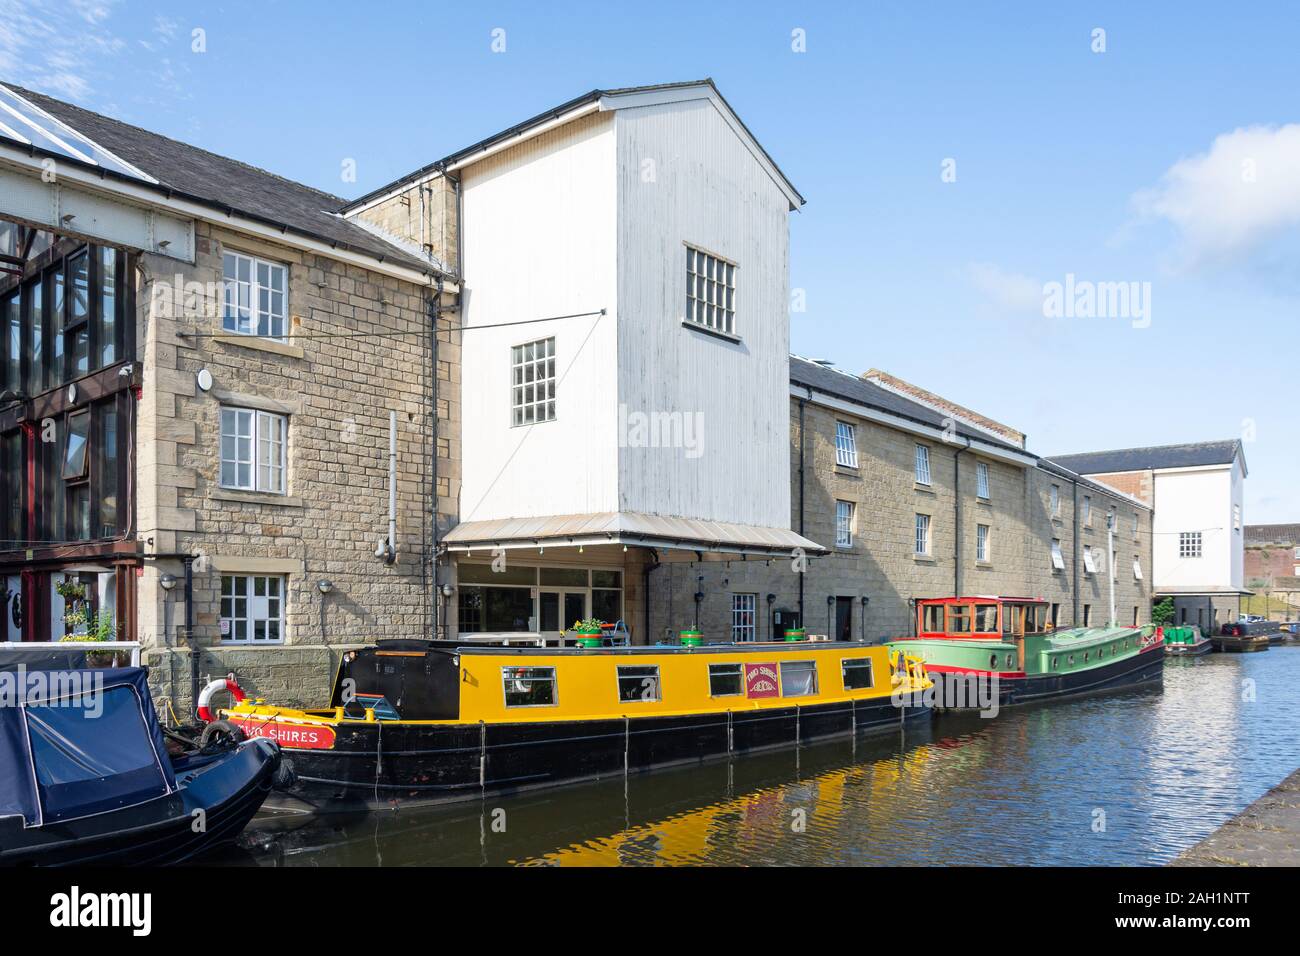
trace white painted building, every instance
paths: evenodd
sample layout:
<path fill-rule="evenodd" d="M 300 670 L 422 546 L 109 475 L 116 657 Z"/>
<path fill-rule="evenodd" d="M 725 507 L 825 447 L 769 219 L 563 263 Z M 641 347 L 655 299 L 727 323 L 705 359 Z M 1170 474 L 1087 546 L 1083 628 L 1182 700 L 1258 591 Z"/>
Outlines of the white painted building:
<path fill-rule="evenodd" d="M 1245 594 L 1243 488 L 1248 472 L 1243 449 L 1239 439 L 1053 457 L 1052 461 L 1138 497 L 1153 508 L 1153 591 L 1156 598 L 1174 597 L 1177 620 L 1212 630 L 1240 613 L 1240 598 Z"/>
<path fill-rule="evenodd" d="M 698 82 L 591 92 L 366 197 L 374 208 L 423 180 L 455 178 L 461 233 L 461 471 L 459 524 L 442 539 L 454 559 L 459 618 L 447 632 L 540 632 L 552 637 L 578 615 L 644 620 L 649 569 L 667 561 L 766 558 L 822 549 L 790 530 L 789 428 L 788 215 L 804 202 L 709 80 Z M 486 561 L 507 554 L 510 571 L 490 571 Z M 599 594 L 617 581 L 620 597 Z"/>

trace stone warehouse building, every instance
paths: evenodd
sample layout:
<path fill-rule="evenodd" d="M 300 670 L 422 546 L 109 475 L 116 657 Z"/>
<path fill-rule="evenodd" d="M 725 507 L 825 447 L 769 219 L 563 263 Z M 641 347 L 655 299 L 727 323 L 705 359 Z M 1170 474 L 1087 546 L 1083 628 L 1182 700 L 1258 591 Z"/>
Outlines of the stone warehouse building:
<path fill-rule="evenodd" d="M 778 639 L 784 627 L 800 620 L 810 633 L 874 641 L 909 634 L 914 599 L 961 594 L 1030 596 L 1050 602 L 1050 618 L 1058 627 L 1105 623 L 1110 615 L 1108 574 L 1115 577 L 1115 615 L 1120 624 L 1147 623 L 1150 615 L 1151 511 L 1145 503 L 1028 452 L 1021 433 L 876 369 L 858 377 L 793 355 L 790 360 L 790 448 L 792 527 L 831 548 L 829 556 L 811 558 L 802 574 L 790 560 L 736 560 L 723 564 L 676 565 L 661 571 L 653 617 L 661 628 L 656 637 L 697 619 L 709 638 Z M 1114 519 L 1113 553 L 1108 555 L 1107 520 Z M 785 456 L 772 455 L 771 468 L 782 468 Z"/>
<path fill-rule="evenodd" d="M 428 633 L 434 620 L 436 507 L 443 530 L 454 522 L 457 463 L 451 443 L 458 417 L 457 346 L 439 306 L 455 301 L 454 248 L 435 239 L 414 247 L 340 216 L 345 200 L 29 91 L 0 88 L 7 118 L 0 128 L 0 213 L 5 277 L 0 281 L 4 390 L 0 400 L 0 492 L 7 504 L 0 552 L 9 640 L 46 641 L 89 630 L 142 643 L 157 694 L 181 715 L 190 707 L 192 650 L 202 679 L 234 670 L 249 690 L 275 699 L 320 700 L 342 643 Z M 390 545 L 390 437 L 395 438 L 394 538 Z"/>

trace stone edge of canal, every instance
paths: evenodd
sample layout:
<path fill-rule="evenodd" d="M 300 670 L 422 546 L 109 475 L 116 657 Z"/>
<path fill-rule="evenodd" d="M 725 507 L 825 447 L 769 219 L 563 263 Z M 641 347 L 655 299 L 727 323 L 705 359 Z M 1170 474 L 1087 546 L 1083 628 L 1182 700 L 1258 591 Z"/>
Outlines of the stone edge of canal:
<path fill-rule="evenodd" d="M 1300 770 L 1296 770 L 1279 784 L 1225 823 L 1207 837 L 1169 863 L 1172 866 L 1300 866 Z"/>

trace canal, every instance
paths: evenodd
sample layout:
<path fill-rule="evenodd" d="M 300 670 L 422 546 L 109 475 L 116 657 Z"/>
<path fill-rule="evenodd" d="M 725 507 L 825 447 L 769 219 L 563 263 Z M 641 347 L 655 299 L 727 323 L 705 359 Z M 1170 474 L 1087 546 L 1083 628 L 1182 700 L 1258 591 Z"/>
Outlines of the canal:
<path fill-rule="evenodd" d="M 1254 655 L 1218 654 L 1166 663 L 1163 688 L 1005 710 L 996 720 L 942 714 L 927 730 L 824 746 L 523 796 L 329 821 L 254 821 L 237 850 L 211 862 L 276 866 L 389 865 L 881 865 L 993 864 L 1149 865 L 1169 862 L 1300 766 L 1300 645 L 1282 645 Z"/>

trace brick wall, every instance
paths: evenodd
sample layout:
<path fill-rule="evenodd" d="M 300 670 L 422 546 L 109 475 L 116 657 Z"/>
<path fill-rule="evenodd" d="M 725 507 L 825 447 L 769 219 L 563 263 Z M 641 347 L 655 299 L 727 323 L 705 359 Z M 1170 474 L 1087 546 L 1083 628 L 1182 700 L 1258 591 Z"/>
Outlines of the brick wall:
<path fill-rule="evenodd" d="M 436 492 L 441 526 L 454 520 L 459 478 L 459 356 L 445 315 L 440 326 L 438 478 L 430 468 L 433 385 L 427 297 L 433 290 L 328 258 L 200 225 L 194 266 L 143 256 L 139 295 L 139 337 L 144 379 L 137 440 L 136 493 L 139 532 L 148 554 L 197 554 L 194 578 L 194 638 L 203 647 L 202 678 L 234 672 L 249 692 L 286 704 L 321 704 L 328 690 L 340 647 L 374 639 L 426 635 L 434 619 L 430 508 Z M 287 495 L 228 490 L 219 481 L 219 420 L 223 404 L 288 415 Z M 220 334 L 222 252 L 226 247 L 288 265 L 289 343 Z M 156 691 L 183 714 L 189 702 L 189 652 L 178 636 L 185 618 L 181 584 L 168 594 L 158 585 L 161 573 L 183 574 L 180 560 L 149 560 L 139 583 L 139 625 Z M 222 574 L 284 575 L 286 584 L 284 645 L 224 645 L 219 625 Z M 387 527 L 389 410 L 398 412 L 397 559 L 390 567 L 373 554 Z M 213 387 L 205 394 L 195 383 L 200 368 L 212 373 Z M 319 580 L 331 581 L 334 589 L 324 597 L 316 587 Z"/>

